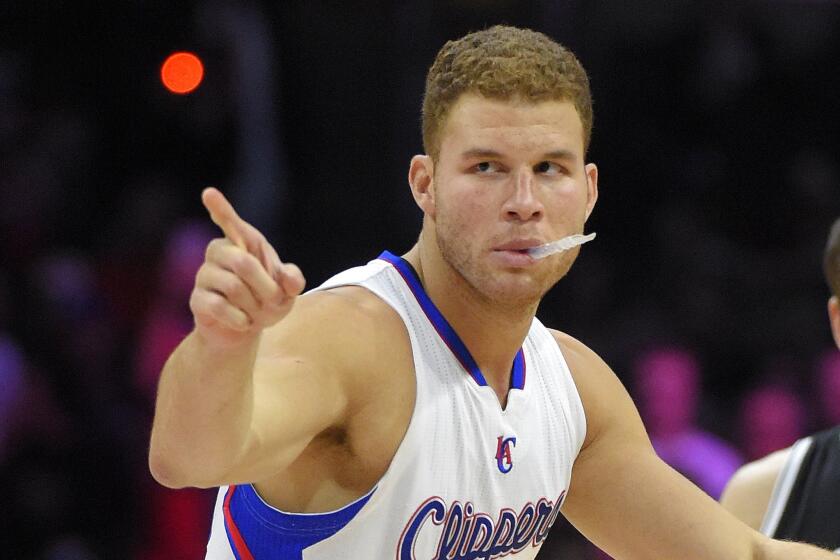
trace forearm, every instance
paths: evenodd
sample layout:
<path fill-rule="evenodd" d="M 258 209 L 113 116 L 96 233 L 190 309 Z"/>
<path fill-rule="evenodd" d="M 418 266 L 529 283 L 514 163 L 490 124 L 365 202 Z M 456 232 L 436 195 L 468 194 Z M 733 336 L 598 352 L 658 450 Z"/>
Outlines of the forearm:
<path fill-rule="evenodd" d="M 210 486 L 229 469 L 243 448 L 248 434 L 253 404 L 253 372 L 259 335 L 250 342 L 233 347 L 219 348 L 207 343 L 197 332 L 192 332 L 175 350 L 166 364 L 161 375 L 152 430 L 149 459 L 151 472 L 159 482 L 169 487 L 198 486 Z"/>
<path fill-rule="evenodd" d="M 756 556 L 756 560 L 836 560 L 837 556 L 830 551 L 812 545 L 769 539 L 763 539 L 759 547 L 759 552 Z"/>

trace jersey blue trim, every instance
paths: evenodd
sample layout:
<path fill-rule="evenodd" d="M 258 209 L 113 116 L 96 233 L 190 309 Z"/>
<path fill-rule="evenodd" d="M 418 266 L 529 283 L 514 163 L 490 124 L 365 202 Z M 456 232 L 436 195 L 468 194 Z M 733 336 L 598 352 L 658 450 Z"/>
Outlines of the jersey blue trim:
<path fill-rule="evenodd" d="M 364 496 L 342 508 L 333 512 L 308 514 L 283 512 L 272 507 L 265 503 L 256 492 L 253 485 L 246 484 L 229 488 L 228 493 L 232 493 L 229 502 L 230 517 L 254 558 L 261 560 L 302 560 L 302 554 L 305 549 L 332 536 L 348 524 L 370 499 L 375 489 Z M 235 552 L 234 542 L 230 545 Z"/>
<path fill-rule="evenodd" d="M 524 351 L 520 348 L 516 355 L 512 367 L 510 388 L 524 389 L 526 376 L 526 365 L 524 357 Z"/>
<path fill-rule="evenodd" d="M 434 328 L 467 372 L 480 387 L 488 385 L 482 372 L 467 348 L 456 332 L 428 296 L 414 270 L 407 261 L 387 251 L 383 251 L 378 258 L 390 263 L 400 274 L 408 286 Z M 512 366 L 510 388 L 524 389 L 525 377 L 525 363 L 523 350 L 520 348 L 516 355 Z"/>

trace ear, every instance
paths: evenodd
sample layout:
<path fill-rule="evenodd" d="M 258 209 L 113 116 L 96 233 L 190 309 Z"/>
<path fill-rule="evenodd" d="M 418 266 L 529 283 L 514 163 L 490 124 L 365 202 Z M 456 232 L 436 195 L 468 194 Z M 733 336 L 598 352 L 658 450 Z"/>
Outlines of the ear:
<path fill-rule="evenodd" d="M 597 166 L 593 163 L 585 164 L 585 172 L 587 184 L 587 199 L 585 219 L 588 219 L 596 203 L 598 196 L 598 171 Z"/>
<path fill-rule="evenodd" d="M 832 296 L 828 301 L 828 312 L 832 333 L 837 347 L 840 348 L 840 300 L 838 300 L 838 296 Z"/>
<path fill-rule="evenodd" d="M 409 169 L 408 180 L 415 202 L 428 217 L 434 218 L 436 213 L 434 175 L 434 163 L 431 157 L 427 155 L 416 155 L 412 157 Z"/>

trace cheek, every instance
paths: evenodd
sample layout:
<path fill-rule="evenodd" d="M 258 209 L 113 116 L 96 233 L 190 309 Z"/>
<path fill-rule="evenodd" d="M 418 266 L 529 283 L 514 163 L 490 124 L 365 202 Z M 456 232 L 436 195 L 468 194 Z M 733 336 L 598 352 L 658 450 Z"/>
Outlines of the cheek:
<path fill-rule="evenodd" d="M 547 195 L 547 202 L 546 206 L 554 210 L 554 214 L 558 220 L 573 220 L 575 224 L 581 222 L 585 219 L 587 202 L 587 191 L 584 184 L 580 184 L 576 182 L 570 182 L 548 190 Z"/>
<path fill-rule="evenodd" d="M 561 185 L 558 189 L 558 195 L 568 200 L 570 204 L 578 205 L 582 207 L 586 205 L 588 193 L 587 185 L 585 180 L 571 180 Z"/>
<path fill-rule="evenodd" d="M 438 205 L 439 220 L 462 228 L 476 225 L 486 218 L 487 214 L 490 210 L 490 203 L 487 199 L 486 193 L 477 192 L 476 189 L 460 189 L 449 193 L 449 196 L 438 198 Z"/>

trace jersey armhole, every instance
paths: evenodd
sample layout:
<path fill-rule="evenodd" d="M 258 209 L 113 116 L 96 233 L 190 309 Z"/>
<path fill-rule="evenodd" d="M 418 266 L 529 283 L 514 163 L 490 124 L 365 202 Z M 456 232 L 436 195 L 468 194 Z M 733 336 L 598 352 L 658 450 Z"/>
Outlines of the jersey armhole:
<path fill-rule="evenodd" d="M 797 479 L 802 463 L 810 448 L 813 441 L 812 437 L 806 437 L 796 442 L 791 449 L 790 455 L 779 474 L 776 480 L 760 530 L 763 535 L 773 538 L 777 530 L 791 493 Z"/>
<path fill-rule="evenodd" d="M 569 392 L 569 404 L 574 410 L 568 411 L 577 417 L 572 419 L 578 422 L 573 422 L 576 439 L 576 443 L 575 458 L 580 453 L 586 440 L 587 432 L 589 428 L 586 410 L 575 376 L 572 372 L 562 345 L 553 332 L 535 317 L 534 322 L 545 331 L 558 355 L 566 381 L 571 389 Z"/>

